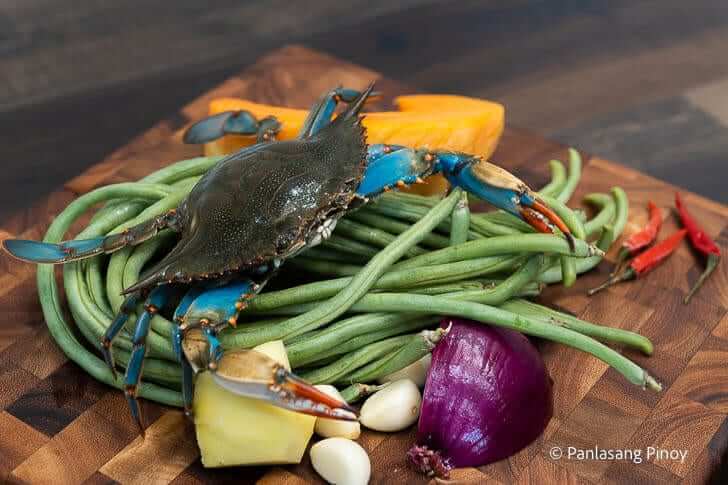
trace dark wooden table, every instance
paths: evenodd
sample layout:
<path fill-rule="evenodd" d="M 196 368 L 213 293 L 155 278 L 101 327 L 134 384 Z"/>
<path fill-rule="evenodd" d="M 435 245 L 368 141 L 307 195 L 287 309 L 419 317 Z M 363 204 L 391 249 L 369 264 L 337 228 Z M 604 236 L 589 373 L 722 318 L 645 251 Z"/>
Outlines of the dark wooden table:
<path fill-rule="evenodd" d="M 699 483 L 717 472 L 721 455 L 728 444 L 728 272 L 725 263 L 689 307 L 680 300 L 699 273 L 694 255 L 684 246 L 646 281 L 625 284 L 588 299 L 583 290 L 606 276 L 614 255 L 571 288 L 549 287 L 542 300 L 588 320 L 640 332 L 655 342 L 655 356 L 648 358 L 629 352 L 629 356 L 662 381 L 666 388 L 660 395 L 637 389 L 592 356 L 545 342 L 540 347 L 554 381 L 555 414 L 544 435 L 521 453 L 490 466 L 455 472 L 464 482 L 521 483 Z M 35 291 L 34 267 L 0 257 L 0 307 L 5 325 L 0 326 L 0 480 L 40 483 L 196 483 L 219 482 L 303 483 L 319 481 L 306 459 L 298 466 L 205 470 L 200 466 L 192 428 L 179 411 L 148 403 L 144 405 L 149 425 L 145 440 L 138 436 L 121 393 L 96 382 L 58 351 L 45 327 Z M 306 49 L 293 46 L 275 52 L 178 111 L 51 194 L 47 199 L 16 214 L 0 226 L 0 236 L 40 238 L 51 219 L 73 198 L 103 184 L 135 180 L 172 161 L 197 155 L 199 148 L 181 145 L 178 134 L 186 124 L 205 115 L 209 99 L 220 95 L 239 96 L 271 103 L 305 108 L 323 91 L 336 83 L 359 88 L 380 74 Z M 674 187 L 626 167 L 595 157 L 589 157 L 574 201 L 593 191 L 606 191 L 614 184 L 625 188 L 631 200 L 628 234 L 646 221 L 645 205 L 649 198 L 665 209 L 671 207 Z M 565 157 L 564 146 L 526 131 L 507 129 L 493 160 L 538 187 L 547 180 L 547 160 Z M 414 438 L 414 431 L 390 434 L 365 431 L 360 440 L 373 462 L 373 484 L 425 481 L 406 468 L 403 454 Z M 553 460 L 548 453 L 553 447 L 645 449 L 650 446 L 687 451 L 685 462 L 649 460 L 639 464 L 627 461 Z M 687 192 L 686 200 L 724 250 L 728 250 L 728 207 Z M 401 84 L 381 78 L 377 86 L 389 96 L 402 92 Z M 663 234 L 677 228 L 673 217 L 667 217 Z"/>

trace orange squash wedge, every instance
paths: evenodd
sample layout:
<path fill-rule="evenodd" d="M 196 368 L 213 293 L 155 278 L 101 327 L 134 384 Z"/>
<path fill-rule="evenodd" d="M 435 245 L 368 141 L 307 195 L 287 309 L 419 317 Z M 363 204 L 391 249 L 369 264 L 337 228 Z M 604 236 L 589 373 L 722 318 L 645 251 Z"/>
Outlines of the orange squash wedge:
<path fill-rule="evenodd" d="M 504 128 L 504 109 L 502 105 L 493 102 L 460 96 L 444 95 L 413 95 L 396 98 L 395 103 L 400 111 L 366 113 L 363 123 L 367 129 L 368 144 L 381 143 L 398 144 L 413 147 L 459 151 L 481 156 L 487 159 L 493 153 Z M 277 137 L 282 140 L 291 139 L 297 135 L 307 115 L 307 110 L 303 110 L 272 106 L 235 98 L 219 98 L 210 103 L 210 115 L 232 110 L 247 110 L 259 118 L 272 115 L 277 117 L 283 126 Z M 228 135 L 220 139 L 204 145 L 205 154 L 209 156 L 226 154 L 255 143 L 255 137 Z M 427 184 L 410 187 L 414 192 L 428 194 L 443 194 L 448 188 L 447 182 L 441 176 L 429 177 Z"/>

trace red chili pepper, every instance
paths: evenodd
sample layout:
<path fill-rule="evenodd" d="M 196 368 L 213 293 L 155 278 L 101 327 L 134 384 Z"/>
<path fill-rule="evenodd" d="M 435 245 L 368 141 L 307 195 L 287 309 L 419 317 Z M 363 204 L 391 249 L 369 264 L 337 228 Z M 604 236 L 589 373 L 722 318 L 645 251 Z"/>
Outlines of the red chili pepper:
<path fill-rule="evenodd" d="M 680 218 L 683 225 L 688 232 L 689 238 L 693 247 L 706 256 L 706 268 L 684 299 L 684 303 L 687 304 L 694 294 L 718 265 L 720 258 L 720 249 L 697 223 L 684 205 L 678 192 L 675 193 L 675 204 Z"/>
<path fill-rule="evenodd" d="M 633 259 L 622 274 L 610 277 L 607 281 L 593 289 L 589 290 L 587 294 L 591 295 L 603 289 L 616 283 L 637 278 L 642 276 L 652 270 L 673 253 L 688 232 L 686 229 L 682 229 L 664 240 L 656 244 Z"/>
<path fill-rule="evenodd" d="M 638 252 L 652 244 L 656 239 L 662 224 L 662 213 L 659 207 L 655 205 L 652 201 L 648 201 L 649 219 L 646 225 L 638 232 L 629 237 L 623 244 L 618 255 L 616 264 L 614 269 L 610 276 L 614 276 L 621 268 L 624 262 L 628 257 L 636 255 Z"/>

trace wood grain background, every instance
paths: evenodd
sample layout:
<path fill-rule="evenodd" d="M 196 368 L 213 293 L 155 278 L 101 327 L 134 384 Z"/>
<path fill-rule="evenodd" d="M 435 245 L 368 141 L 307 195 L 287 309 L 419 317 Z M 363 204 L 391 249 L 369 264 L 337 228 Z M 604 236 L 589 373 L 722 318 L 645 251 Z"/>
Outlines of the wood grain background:
<path fill-rule="evenodd" d="M 686 245 L 646 280 L 618 286 L 588 299 L 583 290 L 606 276 L 612 264 L 606 261 L 572 288 L 550 287 L 542 297 L 544 302 L 588 320 L 638 331 L 655 342 L 655 356 L 646 358 L 629 351 L 628 355 L 662 381 L 666 388 L 660 395 L 636 389 L 598 360 L 574 350 L 546 342 L 538 343 L 555 383 L 555 415 L 541 439 L 511 458 L 480 469 L 459 470 L 453 475 L 464 483 L 701 483 L 709 479 L 724 484 L 726 470 L 719 462 L 728 445 L 728 271 L 723 263 L 711 281 L 687 308 L 680 300 L 699 274 L 695 257 Z M 33 267 L 1 257 L 0 262 L 0 312 L 8 324 L 0 327 L 0 481 L 39 483 L 245 483 L 249 482 L 298 484 L 320 482 L 307 460 L 296 466 L 206 470 L 201 467 L 191 425 L 175 410 L 149 403 L 143 404 L 149 425 L 146 440 L 138 437 L 121 393 L 101 385 L 82 372 L 57 349 L 46 330 L 37 300 Z M 386 95 L 398 95 L 404 87 L 372 71 L 295 45 L 276 52 L 215 88 L 119 149 L 43 201 L 14 215 L 0 226 L 0 235 L 39 238 L 52 217 L 77 195 L 103 184 L 137 179 L 172 161 L 195 155 L 198 149 L 180 144 L 179 132 L 189 121 L 202 117 L 212 96 L 233 95 L 303 108 L 333 84 L 361 87 L 376 77 Z M 590 156 L 574 201 L 592 191 L 606 191 L 615 183 L 625 188 L 632 202 L 627 235 L 646 221 L 645 202 L 651 198 L 669 214 L 674 187 L 628 168 Z M 526 131 L 509 128 L 492 159 L 537 187 L 548 179 L 547 160 L 566 157 L 564 146 Z M 414 430 L 396 434 L 365 432 L 360 440 L 373 462 L 373 483 L 426 483 L 405 466 L 403 456 L 414 439 Z M 685 462 L 650 460 L 637 464 L 631 462 L 552 460 L 548 451 L 554 447 L 645 448 L 649 446 L 688 450 Z M 724 250 L 728 250 L 728 208 L 691 193 L 685 200 Z M 666 217 L 663 235 L 677 228 L 672 216 Z"/>

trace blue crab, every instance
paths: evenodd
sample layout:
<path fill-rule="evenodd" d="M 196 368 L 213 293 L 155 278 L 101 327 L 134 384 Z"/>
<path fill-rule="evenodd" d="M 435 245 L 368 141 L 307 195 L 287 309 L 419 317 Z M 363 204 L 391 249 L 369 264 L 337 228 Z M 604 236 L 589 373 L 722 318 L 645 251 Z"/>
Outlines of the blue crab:
<path fill-rule="evenodd" d="M 133 350 L 124 376 L 125 392 L 133 418 L 143 430 L 137 395 L 151 317 L 161 309 L 173 305 L 176 325 L 172 343 L 182 367 L 182 387 L 186 411 L 191 407 L 194 373 L 203 370 L 218 371 L 235 392 L 267 400 L 282 407 L 319 416 L 352 419 L 353 408 L 324 394 L 264 356 L 251 351 L 236 351 L 235 364 L 218 370 L 223 354 L 217 335 L 224 327 L 235 324 L 238 315 L 287 259 L 327 239 L 341 216 L 389 189 L 413 184 L 434 173 L 443 173 L 451 183 L 530 223 L 539 232 L 554 232 L 554 225 L 569 239 L 567 226 L 526 184 L 503 169 L 469 154 L 380 144 L 367 145 L 360 111 L 374 89 L 372 84 L 363 92 L 341 88 L 326 93 L 312 108 L 297 140 L 275 141 L 275 135 L 280 126 L 273 117 L 258 121 L 246 112 L 223 113 L 196 123 L 186 132 L 185 141 L 199 143 L 231 133 L 257 135 L 259 143 L 222 159 L 200 179 L 177 208 L 115 236 L 53 244 L 22 240 L 6 240 L 3 247 L 16 258 L 37 263 L 64 263 L 107 253 L 148 240 L 164 228 L 179 232 L 179 241 L 168 254 L 143 274 L 138 282 L 124 290 L 126 299 L 102 339 L 102 352 L 111 372 L 116 372 L 111 344 L 139 303 L 144 303 L 133 333 Z M 191 330 L 206 343 L 203 351 L 187 342 Z M 347 108 L 331 120 L 339 102 L 347 103 Z"/>

